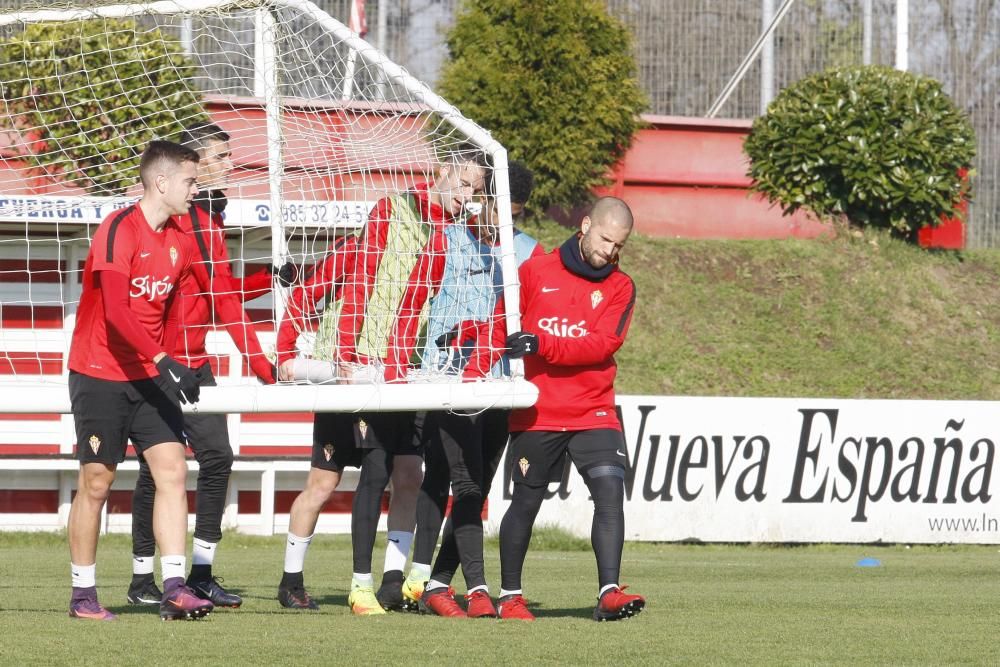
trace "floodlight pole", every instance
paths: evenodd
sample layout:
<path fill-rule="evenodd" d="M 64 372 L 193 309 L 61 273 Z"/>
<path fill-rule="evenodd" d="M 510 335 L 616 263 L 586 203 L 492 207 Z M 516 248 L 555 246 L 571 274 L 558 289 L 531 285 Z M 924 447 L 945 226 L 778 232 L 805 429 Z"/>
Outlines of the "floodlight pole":
<path fill-rule="evenodd" d="M 767 36 L 764 41 L 761 53 L 760 81 L 760 114 L 766 113 L 768 106 L 774 97 L 775 84 L 774 75 L 774 44 L 773 33 L 767 30 L 773 20 L 775 11 L 774 0 L 762 0 L 762 30 Z"/>
<path fill-rule="evenodd" d="M 896 41 L 895 64 L 896 69 L 903 71 L 908 71 L 908 13 L 909 5 L 908 0 L 896 0 Z"/>
<path fill-rule="evenodd" d="M 867 66 L 872 64 L 873 25 L 873 0 L 863 0 L 863 24 L 862 47 L 862 64 Z"/>

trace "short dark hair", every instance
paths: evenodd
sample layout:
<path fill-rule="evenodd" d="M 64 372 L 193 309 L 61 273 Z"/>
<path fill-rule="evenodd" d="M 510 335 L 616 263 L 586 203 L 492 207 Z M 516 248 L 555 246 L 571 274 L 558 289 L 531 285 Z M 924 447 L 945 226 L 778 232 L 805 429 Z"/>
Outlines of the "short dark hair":
<path fill-rule="evenodd" d="M 139 168 L 140 178 L 144 186 L 148 185 L 149 172 L 161 161 L 167 161 L 177 166 L 184 162 L 191 162 L 197 164 L 200 160 L 199 154 L 193 149 L 174 142 L 159 140 L 151 141 L 141 156 Z"/>
<path fill-rule="evenodd" d="M 508 164 L 508 176 L 510 195 L 510 199 L 512 203 L 526 204 L 532 192 L 534 184 L 533 172 L 522 162 L 514 160 Z M 495 169 L 491 169 L 485 180 L 484 189 L 484 194 L 489 197 L 494 197 L 496 193 L 496 173 Z"/>
<path fill-rule="evenodd" d="M 518 160 L 512 160 L 508 166 L 508 175 L 511 201 L 514 203 L 526 204 L 532 193 L 534 186 L 534 176 L 532 171 L 528 168 L 526 164 Z"/>
<path fill-rule="evenodd" d="M 187 127 L 181 132 L 179 140 L 180 144 L 196 151 L 200 154 L 207 149 L 210 141 L 228 142 L 231 136 L 218 125 L 210 122 L 198 122 Z"/>

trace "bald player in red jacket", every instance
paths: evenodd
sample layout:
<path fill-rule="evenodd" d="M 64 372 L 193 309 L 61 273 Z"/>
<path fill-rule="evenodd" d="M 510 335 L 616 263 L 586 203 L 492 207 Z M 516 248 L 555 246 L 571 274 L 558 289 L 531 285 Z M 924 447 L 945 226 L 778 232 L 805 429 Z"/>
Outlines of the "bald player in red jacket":
<path fill-rule="evenodd" d="M 482 352 L 471 361 L 464 374 L 469 380 L 489 369 L 505 348 L 511 358 L 524 358 L 525 377 L 540 389 L 535 406 L 511 411 L 510 421 L 510 456 L 513 461 L 513 497 L 500 527 L 501 587 L 498 608 L 500 619 L 534 620 L 522 594 L 521 574 L 535 519 L 550 481 L 560 480 L 564 455 L 568 454 L 586 483 L 595 504 L 591 538 L 597 561 L 599 582 L 598 601 L 592 618 L 599 621 L 624 619 L 643 610 L 644 597 L 625 593 L 618 583 L 624 539 L 624 484 L 627 449 L 615 403 L 614 383 L 617 367 L 613 356 L 624 342 L 631 321 L 636 295 L 634 283 L 618 266 L 619 253 L 631 233 L 634 218 L 627 204 L 616 197 L 600 198 L 582 221 L 580 231 L 551 253 L 527 260 L 520 268 L 522 330 L 503 339 L 504 326 L 495 326 L 492 352 Z"/>

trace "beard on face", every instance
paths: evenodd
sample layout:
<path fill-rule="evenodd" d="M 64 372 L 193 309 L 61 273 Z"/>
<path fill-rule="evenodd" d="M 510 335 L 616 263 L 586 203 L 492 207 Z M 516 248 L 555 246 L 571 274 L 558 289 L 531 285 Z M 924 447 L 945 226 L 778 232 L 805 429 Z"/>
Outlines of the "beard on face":
<path fill-rule="evenodd" d="M 606 259 L 593 248 L 588 235 L 584 234 L 581 239 L 581 253 L 585 261 L 591 266 L 596 269 L 600 269 L 608 264 L 608 260 Z"/>

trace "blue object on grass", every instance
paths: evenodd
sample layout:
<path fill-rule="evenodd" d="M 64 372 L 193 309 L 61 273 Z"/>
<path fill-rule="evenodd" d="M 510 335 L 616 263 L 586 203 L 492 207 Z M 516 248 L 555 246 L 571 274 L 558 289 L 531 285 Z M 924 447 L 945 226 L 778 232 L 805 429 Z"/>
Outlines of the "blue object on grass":
<path fill-rule="evenodd" d="M 856 564 L 859 567 L 877 567 L 881 566 L 881 560 L 874 558 L 867 557 L 859 560 Z"/>

